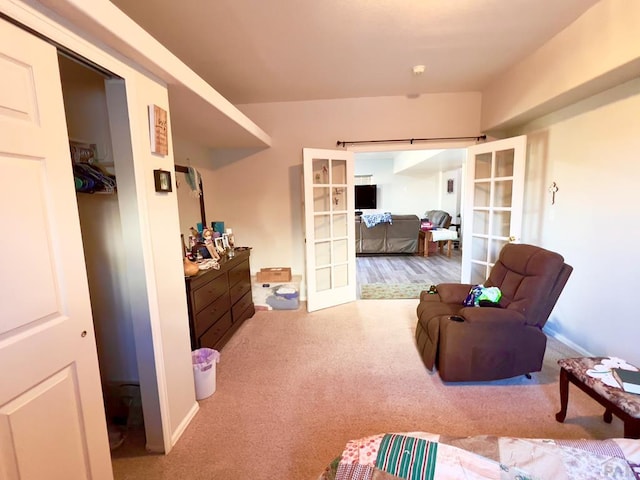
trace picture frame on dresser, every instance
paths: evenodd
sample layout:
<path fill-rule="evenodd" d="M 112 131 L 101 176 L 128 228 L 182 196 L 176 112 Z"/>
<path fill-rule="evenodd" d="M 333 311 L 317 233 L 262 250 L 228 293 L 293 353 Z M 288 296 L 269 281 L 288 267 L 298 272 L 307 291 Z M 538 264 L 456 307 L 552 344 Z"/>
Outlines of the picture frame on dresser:
<path fill-rule="evenodd" d="M 221 235 L 223 246 L 225 250 L 231 248 L 230 246 L 229 237 L 227 233 L 225 233 Z"/>
<path fill-rule="evenodd" d="M 224 254 L 225 250 L 224 242 L 222 237 L 216 237 L 213 239 L 216 251 L 220 254 Z"/>

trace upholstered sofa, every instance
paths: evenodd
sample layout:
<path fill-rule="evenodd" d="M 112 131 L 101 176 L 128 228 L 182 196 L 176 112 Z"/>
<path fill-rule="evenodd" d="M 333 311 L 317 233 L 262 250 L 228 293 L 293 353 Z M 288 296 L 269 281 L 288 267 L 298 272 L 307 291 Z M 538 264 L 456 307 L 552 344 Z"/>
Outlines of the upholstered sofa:
<path fill-rule="evenodd" d="M 414 215 L 391 215 L 391 223 L 380 223 L 372 227 L 367 227 L 362 218 L 358 216 L 355 221 L 356 254 L 380 254 L 403 253 L 415 253 L 417 249 L 420 226 L 420 220 L 418 216 Z"/>

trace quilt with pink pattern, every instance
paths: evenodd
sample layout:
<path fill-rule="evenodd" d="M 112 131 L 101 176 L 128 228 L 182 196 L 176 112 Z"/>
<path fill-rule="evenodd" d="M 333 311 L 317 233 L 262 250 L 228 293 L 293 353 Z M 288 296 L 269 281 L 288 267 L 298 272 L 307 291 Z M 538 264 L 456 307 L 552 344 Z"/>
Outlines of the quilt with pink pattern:
<path fill-rule="evenodd" d="M 416 480 L 446 479 L 547 480 L 622 479 L 627 480 L 640 480 L 640 440 L 626 439 L 590 440 L 565 440 L 533 439 L 489 436 L 453 437 L 422 432 L 382 434 L 349 441 L 341 455 L 332 462 L 320 476 L 318 480 L 395 480 L 399 479 Z"/>

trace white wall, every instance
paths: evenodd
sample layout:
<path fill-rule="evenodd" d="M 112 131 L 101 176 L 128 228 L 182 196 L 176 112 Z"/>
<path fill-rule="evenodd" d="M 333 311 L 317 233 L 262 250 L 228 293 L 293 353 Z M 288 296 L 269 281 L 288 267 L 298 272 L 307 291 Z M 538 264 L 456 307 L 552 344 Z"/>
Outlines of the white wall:
<path fill-rule="evenodd" d="M 173 170 L 172 138 L 169 131 L 169 154 L 165 156 L 151 153 L 147 109 L 150 104 L 169 110 L 167 88 L 154 79 L 135 71 L 122 71 L 127 83 L 115 81 L 106 85 L 116 165 L 124 239 L 127 246 L 127 273 L 131 295 L 132 313 L 148 450 L 169 452 L 198 408 L 195 398 L 194 382 L 191 364 L 188 318 L 182 261 L 175 179 L 172 175 L 173 192 L 155 192 L 154 169 Z M 122 107 L 129 118 L 117 116 Z M 116 104 L 126 95 L 126 103 L 123 107 Z M 128 135 L 132 143 L 127 145 Z"/>
<path fill-rule="evenodd" d="M 640 108 L 640 79 L 627 83 L 536 121 L 522 128 L 521 132 L 528 134 L 529 150 L 523 240 L 561 253 L 574 271 L 548 324 L 551 331 L 594 355 L 615 355 L 640 365 L 640 324 L 634 316 L 637 297 L 637 266 L 640 262 L 637 246 L 640 242 L 640 228 L 636 221 L 639 202 L 640 164 L 637 160 L 640 149 L 640 130 L 638 119 Z M 553 206 L 548 188 L 554 180 L 559 188 Z"/>
<path fill-rule="evenodd" d="M 422 217 L 426 209 L 426 205 L 434 204 L 437 194 L 437 175 L 419 176 L 398 174 L 394 173 L 394 162 L 393 158 L 369 159 L 359 159 L 356 153 L 355 160 L 355 175 L 371 175 L 371 183 L 378 186 L 378 205 L 376 210 L 365 210 L 364 213 L 379 212 L 389 212 L 396 215 L 412 214 Z"/>
<path fill-rule="evenodd" d="M 630 315 L 635 297 L 635 267 L 640 260 L 636 247 L 640 236 L 635 221 L 635 206 L 640 198 L 637 192 L 639 171 L 636 159 L 640 146 L 640 129 L 638 125 L 640 58 L 640 2 L 633 0 L 602 0 L 566 29 L 494 81 L 483 93 L 483 127 L 488 128 L 509 125 L 518 125 L 508 131 L 496 132 L 496 137 L 528 133 L 528 163 L 526 175 L 523 240 L 559 251 L 575 269 L 548 323 L 548 330 L 587 354 L 620 356 L 640 365 L 640 351 L 637 347 L 640 325 Z M 548 188 L 554 180 L 557 184 L 556 204 L 552 206 Z"/>
<path fill-rule="evenodd" d="M 461 195 L 462 167 L 450 169 L 445 168 L 452 155 L 460 161 L 464 158 L 464 150 L 454 149 L 442 150 L 422 150 L 395 152 L 388 154 L 381 152 L 377 155 L 355 153 L 355 175 L 371 175 L 370 182 L 378 185 L 379 196 L 377 212 L 391 212 L 395 214 L 414 214 L 422 218 L 427 211 L 437 209 L 446 211 L 452 215 L 452 223 L 456 223 L 461 204 Z M 453 192 L 447 192 L 447 183 L 449 179 L 453 180 Z M 442 165 L 440 171 L 436 170 L 438 165 Z"/>
<path fill-rule="evenodd" d="M 457 223 L 457 215 L 461 212 L 462 171 L 461 167 L 456 169 L 443 171 L 440 176 L 441 180 L 439 183 L 440 205 L 439 209 L 446 211 L 452 216 L 452 223 Z M 447 183 L 449 179 L 453 180 L 453 192 L 447 192 Z"/>
<path fill-rule="evenodd" d="M 206 198 L 208 217 L 224 220 L 235 231 L 237 244 L 253 246 L 251 267 L 253 271 L 270 266 L 290 266 L 296 274 L 304 274 L 304 248 L 302 192 L 302 147 L 336 148 L 336 141 L 393 138 L 447 137 L 475 135 L 479 131 L 480 95 L 475 93 L 424 95 L 418 98 L 390 97 L 243 105 L 239 107 L 270 134 L 274 144 L 269 150 L 240 152 L 214 151 L 211 163 L 211 179 Z M 408 206 L 399 204 L 398 208 L 410 210 Z"/>
<path fill-rule="evenodd" d="M 528 57 L 498 77 L 483 91 L 482 130 L 505 128 L 506 124 L 522 123 L 526 118 L 531 119 L 567 106 L 596 93 L 637 77 L 640 73 L 640 3 L 636 0 L 601 0 L 573 23 Z"/>

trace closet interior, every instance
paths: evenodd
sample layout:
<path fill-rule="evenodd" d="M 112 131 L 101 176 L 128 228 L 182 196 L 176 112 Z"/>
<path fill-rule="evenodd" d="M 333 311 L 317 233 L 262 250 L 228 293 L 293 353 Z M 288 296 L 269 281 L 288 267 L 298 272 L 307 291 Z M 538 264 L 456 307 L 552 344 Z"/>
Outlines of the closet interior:
<path fill-rule="evenodd" d="M 110 131 L 105 82 L 109 77 L 89 66 L 60 54 L 59 59 L 63 95 L 84 252 L 77 252 L 84 255 L 87 273 L 107 422 L 111 449 L 114 453 L 121 445 L 144 436 L 143 414 L 128 284 L 126 260 L 115 167 Z"/>

